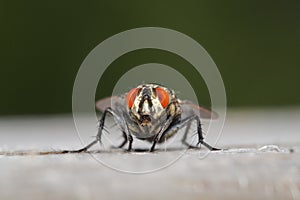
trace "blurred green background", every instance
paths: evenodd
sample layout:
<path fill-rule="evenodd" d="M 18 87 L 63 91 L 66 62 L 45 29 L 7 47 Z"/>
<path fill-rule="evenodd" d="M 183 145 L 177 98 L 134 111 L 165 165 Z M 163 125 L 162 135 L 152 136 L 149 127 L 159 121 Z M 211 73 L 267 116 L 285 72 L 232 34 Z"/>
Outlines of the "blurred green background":
<path fill-rule="evenodd" d="M 0 0 L 0 7 L 0 110 L 0 115 L 25 114 L 43 114 L 71 112 L 72 94 L 72 89 L 76 74 L 83 60 L 94 47 L 110 36 L 129 29 L 148 26 L 163 27 L 179 31 L 198 41 L 209 53 L 219 68 L 223 78 L 227 93 L 228 107 L 241 107 L 300 106 L 300 94 L 298 90 L 300 83 L 300 1 L 262 1 L 258 0 L 244 1 L 167 1 L 56 1 L 42 1 L 32 0 L 24 1 Z M 189 65 L 187 62 L 170 53 L 158 50 L 141 50 L 123 55 L 109 67 L 101 81 L 107 83 L 96 96 L 100 98 L 110 94 L 118 76 L 135 65 L 151 62 L 156 62 L 176 67 Z M 184 75 L 191 76 L 192 84 L 200 94 L 208 95 L 205 86 L 197 85 L 198 76 L 191 71 L 186 71 Z M 209 106 L 209 98 L 205 98 L 203 104 Z"/>

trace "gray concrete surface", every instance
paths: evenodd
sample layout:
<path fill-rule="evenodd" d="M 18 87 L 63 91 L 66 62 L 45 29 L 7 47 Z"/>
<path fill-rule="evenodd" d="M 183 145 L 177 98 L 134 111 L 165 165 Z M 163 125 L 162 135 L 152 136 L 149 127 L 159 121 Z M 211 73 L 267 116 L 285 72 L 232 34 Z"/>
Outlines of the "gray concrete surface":
<path fill-rule="evenodd" d="M 79 149 L 82 145 L 76 134 L 71 116 L 27 117 L 0 118 L 0 199 L 300 199 L 300 109 L 289 109 L 287 110 L 233 110 L 229 112 L 222 136 L 217 145 L 228 150 L 217 152 L 211 152 L 206 156 L 207 151 L 203 148 L 201 150 L 161 149 L 154 153 L 142 152 L 134 152 L 128 153 L 121 150 L 105 148 L 102 152 L 95 151 L 100 147 L 98 145 L 92 149 L 92 153 L 36 155 L 40 152 L 53 152 L 65 149 Z M 121 172 L 115 169 L 131 172 L 145 172 L 157 169 L 153 173 L 133 174 Z M 10 155 L 17 152 L 22 152 L 26 155 Z M 107 165 L 116 168 L 111 170 Z M 86 138 L 91 139 L 87 133 Z"/>

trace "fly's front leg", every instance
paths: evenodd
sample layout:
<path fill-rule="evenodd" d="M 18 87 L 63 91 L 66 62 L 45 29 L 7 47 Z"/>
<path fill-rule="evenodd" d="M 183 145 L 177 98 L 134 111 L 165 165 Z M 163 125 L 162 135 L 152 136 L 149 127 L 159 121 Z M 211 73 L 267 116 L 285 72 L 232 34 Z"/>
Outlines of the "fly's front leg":
<path fill-rule="evenodd" d="M 74 153 L 79 152 L 77 153 L 81 152 L 85 152 L 86 151 L 91 147 L 98 142 L 101 144 L 101 140 L 102 132 L 104 128 L 104 125 L 106 117 L 106 116 L 109 112 L 112 116 L 117 117 L 117 115 L 109 106 L 102 114 L 99 123 L 98 133 L 97 134 L 96 139 L 86 146 L 78 150 L 70 151 L 70 152 Z"/>
<path fill-rule="evenodd" d="M 159 132 L 154 138 L 153 143 L 150 149 L 150 152 L 153 152 L 155 149 L 156 143 L 165 135 L 167 131 L 166 131 L 171 123 L 172 123 L 173 119 L 173 118 L 170 117 L 164 124 L 162 128 Z"/>

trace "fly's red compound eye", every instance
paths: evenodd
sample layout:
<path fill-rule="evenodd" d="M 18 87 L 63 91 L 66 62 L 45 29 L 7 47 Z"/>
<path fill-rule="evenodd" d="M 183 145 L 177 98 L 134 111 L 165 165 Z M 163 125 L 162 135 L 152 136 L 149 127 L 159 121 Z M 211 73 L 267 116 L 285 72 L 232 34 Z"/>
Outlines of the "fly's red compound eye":
<path fill-rule="evenodd" d="M 169 103 L 169 95 L 167 91 L 165 89 L 158 87 L 157 89 L 156 87 L 156 92 L 159 100 L 163 108 L 167 107 L 167 106 Z"/>
<path fill-rule="evenodd" d="M 134 103 L 134 101 L 138 93 L 139 89 L 140 88 L 134 88 L 132 89 L 128 92 L 128 93 L 126 97 L 126 101 L 129 108 L 133 108 L 132 107 Z"/>

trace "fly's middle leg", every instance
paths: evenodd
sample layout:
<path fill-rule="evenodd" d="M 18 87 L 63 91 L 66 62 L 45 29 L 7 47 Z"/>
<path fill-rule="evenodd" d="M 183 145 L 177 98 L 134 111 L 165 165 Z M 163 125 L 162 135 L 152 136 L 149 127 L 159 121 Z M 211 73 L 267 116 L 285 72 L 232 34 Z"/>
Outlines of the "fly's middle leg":
<path fill-rule="evenodd" d="M 125 131 L 121 132 L 123 133 L 123 141 L 118 147 L 118 148 L 122 148 L 128 141 L 127 135 Z"/>
<path fill-rule="evenodd" d="M 200 149 L 200 148 L 199 146 L 195 146 L 188 143 L 187 141 L 187 137 L 189 133 L 191 126 L 191 122 L 190 122 L 188 123 L 187 123 L 185 131 L 182 139 L 181 140 L 182 143 L 190 149 Z"/>
<path fill-rule="evenodd" d="M 198 148 L 197 146 L 193 146 L 191 145 L 186 141 L 189 129 L 193 120 L 196 120 L 197 124 L 198 143 L 196 144 L 202 144 L 212 151 L 220 150 L 222 150 L 214 147 L 213 147 L 204 141 L 204 139 L 200 119 L 197 115 L 193 115 L 182 120 L 172 127 L 167 130 L 169 132 L 177 132 L 177 131 L 185 126 L 187 126 L 186 130 L 182 139 L 183 144 L 187 145 L 190 148 Z"/>

